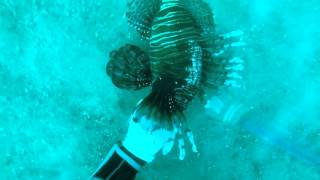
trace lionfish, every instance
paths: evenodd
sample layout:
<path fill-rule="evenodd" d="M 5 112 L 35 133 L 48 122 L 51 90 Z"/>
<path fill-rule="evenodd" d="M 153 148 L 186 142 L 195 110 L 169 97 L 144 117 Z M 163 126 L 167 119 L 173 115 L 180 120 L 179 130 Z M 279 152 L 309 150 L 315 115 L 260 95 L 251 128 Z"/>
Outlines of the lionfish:
<path fill-rule="evenodd" d="M 239 32 L 235 32 L 223 35 L 218 35 L 215 31 L 215 26 L 213 14 L 208 4 L 201 0 L 131 0 L 127 3 L 128 9 L 126 15 L 129 25 L 133 27 L 141 37 L 141 40 L 146 41 L 147 46 L 144 50 L 136 45 L 128 44 L 110 53 L 110 59 L 107 65 L 107 74 L 111 77 L 113 84 L 120 88 L 124 89 L 139 90 L 149 86 L 153 86 L 150 94 L 140 101 L 136 108 L 134 120 L 139 121 L 139 117 L 143 116 L 153 120 L 157 125 L 170 128 L 184 123 L 185 119 L 184 112 L 192 100 L 196 97 L 204 99 L 206 91 L 214 92 L 225 86 L 237 86 L 236 80 L 241 78 L 238 72 L 243 69 L 243 60 L 240 58 L 232 58 L 227 49 L 233 46 L 237 46 L 236 42 L 232 43 L 232 38 L 238 36 Z"/>

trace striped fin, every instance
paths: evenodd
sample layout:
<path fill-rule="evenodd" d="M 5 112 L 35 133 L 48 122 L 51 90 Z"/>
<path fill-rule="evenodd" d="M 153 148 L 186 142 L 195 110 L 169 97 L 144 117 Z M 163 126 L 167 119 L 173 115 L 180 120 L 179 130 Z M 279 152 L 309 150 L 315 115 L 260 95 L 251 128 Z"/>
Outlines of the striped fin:
<path fill-rule="evenodd" d="M 228 64 L 225 68 L 227 72 L 227 77 L 225 83 L 224 81 L 224 85 L 234 87 L 241 87 L 242 75 L 241 76 L 243 69 L 244 71 L 244 61 L 242 58 L 238 57 L 234 57 L 228 61 Z"/>
<path fill-rule="evenodd" d="M 208 4 L 202 0 L 183 0 L 184 5 L 186 9 L 190 12 L 203 32 L 204 36 L 210 35 L 210 36 L 214 34 L 215 28 L 214 16 L 212 10 Z"/>
<path fill-rule="evenodd" d="M 149 56 L 142 50 L 138 47 L 130 44 L 126 44 L 117 50 L 112 51 L 110 54 L 110 59 L 108 63 L 106 68 L 107 74 L 111 77 L 113 84 L 119 88 L 125 89 L 129 89 L 138 90 L 151 85 L 152 77 L 150 67 Z"/>
<path fill-rule="evenodd" d="M 155 15 L 159 10 L 161 2 L 161 0 L 128 0 L 127 5 L 127 10 L 126 15 L 129 25 L 131 26 L 138 31 L 143 39 L 148 39 L 150 38 L 152 22 Z"/>
<path fill-rule="evenodd" d="M 203 63 L 202 84 L 205 91 L 200 97 L 205 104 L 207 93 L 211 94 L 209 96 L 214 93 L 221 92 L 220 90 L 231 90 L 235 88 L 243 88 L 243 77 L 242 75 L 245 68 L 245 61 L 243 58 L 243 51 L 245 44 L 242 39 L 243 37 L 243 31 L 232 31 L 232 32 L 216 36 L 215 42 L 215 46 L 211 48 L 207 48 L 205 52 L 206 54 Z"/>
<path fill-rule="evenodd" d="M 231 87 L 238 87 L 238 88 L 242 87 L 242 79 L 243 81 L 242 75 L 244 68 L 245 61 L 244 60 L 241 56 L 243 56 L 243 52 L 241 52 L 242 48 L 246 45 L 244 41 L 243 40 L 243 32 L 239 30 L 235 31 L 234 31 L 224 34 L 220 36 L 222 40 L 220 46 L 218 42 L 216 46 L 220 47 L 220 54 L 215 54 L 217 58 L 218 57 L 228 59 L 225 69 L 227 71 L 226 78 L 224 85 Z"/>

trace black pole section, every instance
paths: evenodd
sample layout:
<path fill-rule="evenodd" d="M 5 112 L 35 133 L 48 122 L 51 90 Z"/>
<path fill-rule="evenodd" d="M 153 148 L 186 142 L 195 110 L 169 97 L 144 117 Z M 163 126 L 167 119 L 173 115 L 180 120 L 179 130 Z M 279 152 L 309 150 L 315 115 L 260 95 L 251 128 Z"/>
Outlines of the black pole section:
<path fill-rule="evenodd" d="M 100 166 L 92 176 L 91 178 L 101 179 L 114 180 L 134 180 L 136 176 L 136 175 L 141 168 L 146 162 L 140 159 L 131 153 L 124 147 L 120 143 L 116 144 L 115 144 L 109 152 L 105 159 Z"/>

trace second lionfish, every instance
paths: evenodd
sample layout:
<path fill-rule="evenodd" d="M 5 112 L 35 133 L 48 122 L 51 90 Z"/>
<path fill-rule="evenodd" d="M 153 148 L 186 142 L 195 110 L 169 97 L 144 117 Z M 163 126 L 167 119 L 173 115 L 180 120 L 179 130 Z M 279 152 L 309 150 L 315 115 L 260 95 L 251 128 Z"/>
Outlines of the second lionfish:
<path fill-rule="evenodd" d="M 153 119 L 155 124 L 170 128 L 183 123 L 185 119 L 183 113 L 187 106 L 197 96 L 203 99 L 206 92 L 215 92 L 225 86 L 237 86 L 236 80 L 241 78 L 238 72 L 243 69 L 243 60 L 239 58 L 232 58 L 226 49 L 240 44 L 236 42 L 229 42 L 235 36 L 237 36 L 237 32 L 225 35 L 216 35 L 213 14 L 209 5 L 201 0 L 130 0 L 128 4 L 127 18 L 130 25 L 137 30 L 143 40 L 146 41 L 147 47 L 143 49 L 135 45 L 127 44 L 117 50 L 111 52 L 109 61 L 107 67 L 107 72 L 116 86 L 120 88 L 138 90 L 148 86 L 152 86 L 151 93 L 146 97 L 137 105 L 136 114 L 137 118 L 145 115 L 148 119 Z"/>

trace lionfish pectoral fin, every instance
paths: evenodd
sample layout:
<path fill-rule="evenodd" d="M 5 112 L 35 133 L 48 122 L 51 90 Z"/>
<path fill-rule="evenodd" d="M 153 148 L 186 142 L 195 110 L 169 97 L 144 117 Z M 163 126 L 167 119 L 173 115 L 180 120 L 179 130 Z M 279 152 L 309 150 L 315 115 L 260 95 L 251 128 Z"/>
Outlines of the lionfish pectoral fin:
<path fill-rule="evenodd" d="M 244 55 L 243 51 L 246 44 L 243 39 L 243 32 L 239 30 L 220 35 L 216 35 L 215 40 L 214 46 L 206 48 L 208 55 L 204 60 L 204 66 L 203 70 L 204 78 L 204 85 L 209 87 L 209 89 L 220 89 L 224 87 L 239 88 L 243 88 L 243 71 L 245 67 L 245 61 L 243 57 Z"/>
<path fill-rule="evenodd" d="M 215 27 L 214 16 L 212 10 L 208 4 L 202 0 L 183 0 L 184 5 L 187 10 L 191 13 L 195 20 L 198 25 L 202 31 L 204 35 L 204 36 L 213 35 L 215 31 Z"/>
<path fill-rule="evenodd" d="M 219 58 L 227 59 L 225 67 L 226 72 L 227 70 L 226 79 L 223 85 L 230 87 L 235 87 L 239 88 L 243 86 L 243 76 L 242 78 L 243 71 L 245 67 L 245 62 L 242 56 L 243 56 L 243 50 L 246 45 L 245 41 L 244 40 L 244 35 L 243 31 L 239 30 L 234 30 L 236 31 L 231 31 L 231 32 L 220 35 L 221 38 L 220 45 L 217 42 L 217 47 L 220 47 L 220 54 L 216 54 L 216 57 Z"/>
<path fill-rule="evenodd" d="M 129 89 L 138 90 L 151 85 L 152 79 L 149 58 L 148 54 L 141 49 L 137 46 L 129 44 L 126 44 L 118 49 L 111 52 L 109 56 L 109 60 L 107 64 L 106 70 L 107 74 L 111 77 L 113 84 L 119 88 L 125 89 Z"/>
<path fill-rule="evenodd" d="M 244 66 L 244 60 L 240 57 L 234 57 L 228 61 L 228 65 L 224 68 L 227 70 L 227 76 L 226 80 L 224 84 L 227 86 L 241 88 L 243 83 L 243 78 L 242 73 L 245 67 Z"/>
<path fill-rule="evenodd" d="M 142 38 L 146 39 L 150 39 L 152 21 L 155 15 L 159 10 L 161 2 L 161 0 L 128 0 L 127 3 L 127 10 L 126 15 L 129 25 L 131 26 L 139 32 Z"/>
<path fill-rule="evenodd" d="M 241 48 L 247 45 L 243 39 L 243 31 L 239 30 L 235 30 L 237 31 L 234 31 L 220 35 L 217 36 L 215 42 L 216 51 L 217 55 L 219 55 L 231 49 L 232 50 L 234 51 L 236 47 L 237 48 Z"/>

